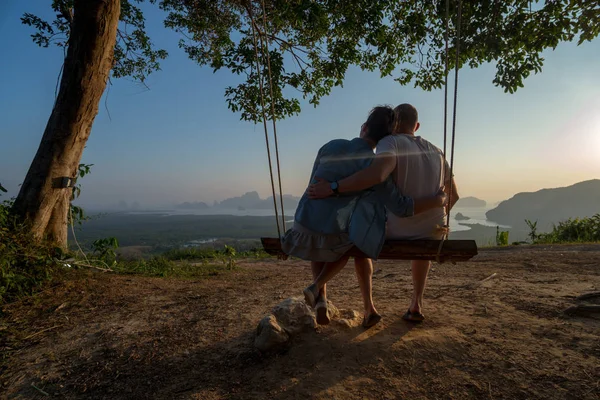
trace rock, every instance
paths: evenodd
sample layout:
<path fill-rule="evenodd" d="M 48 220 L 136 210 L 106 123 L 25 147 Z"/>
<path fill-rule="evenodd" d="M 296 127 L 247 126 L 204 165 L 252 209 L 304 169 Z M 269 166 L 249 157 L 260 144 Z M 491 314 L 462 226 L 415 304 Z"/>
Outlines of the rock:
<path fill-rule="evenodd" d="M 264 352 L 282 350 L 293 337 L 301 333 L 313 330 L 317 327 L 316 316 L 312 308 L 307 305 L 303 299 L 296 297 L 286 299 L 273 307 L 270 314 L 264 317 L 258 324 L 254 346 L 259 350 Z M 362 315 L 358 312 L 353 310 L 341 311 L 328 300 L 328 313 L 331 320 L 335 323 L 348 328 L 356 327 L 362 323 Z"/>
<path fill-rule="evenodd" d="M 328 315 L 331 321 L 332 320 L 339 319 L 341 315 L 340 311 L 339 310 L 332 302 L 328 300 Z"/>
<path fill-rule="evenodd" d="M 346 328 L 350 329 L 359 326 L 362 322 L 362 315 L 358 311 L 352 310 L 341 310 L 339 313 L 341 318 L 333 321 L 342 328 Z"/>
<path fill-rule="evenodd" d="M 455 216 L 455 220 L 459 221 L 463 220 L 467 220 L 471 219 L 467 216 L 466 216 L 459 212 Z"/>
<path fill-rule="evenodd" d="M 293 335 L 309 329 L 313 329 L 317 326 L 315 313 L 305 302 L 305 301 L 297 297 L 293 297 L 284 300 L 273 308 L 271 312 L 275 317 L 278 323 L 289 335 Z"/>
<path fill-rule="evenodd" d="M 293 297 L 286 299 L 274 307 L 269 315 L 265 316 L 259 323 L 256 331 L 257 335 L 254 342 L 254 346 L 259 350 L 264 352 L 280 350 L 288 343 L 293 336 L 305 331 L 313 329 L 317 326 L 315 313 L 302 299 Z"/>
<path fill-rule="evenodd" d="M 266 351 L 280 349 L 287 343 L 290 337 L 285 331 L 277 322 L 276 318 L 272 315 L 266 315 L 259 323 L 257 329 L 257 335 L 254 342 L 254 346 L 261 351 Z"/>

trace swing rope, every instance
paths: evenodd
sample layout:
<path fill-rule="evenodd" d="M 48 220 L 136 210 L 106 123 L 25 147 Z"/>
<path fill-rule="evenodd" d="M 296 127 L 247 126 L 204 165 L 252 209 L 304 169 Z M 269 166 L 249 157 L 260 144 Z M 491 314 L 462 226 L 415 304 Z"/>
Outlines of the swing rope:
<path fill-rule="evenodd" d="M 262 72 L 260 66 L 257 35 L 257 28 L 252 12 L 252 4 L 249 5 L 248 10 L 251 21 L 253 37 L 253 41 L 256 59 L 256 65 L 259 82 L 260 96 L 262 116 L 265 138 L 271 183 L 275 215 L 278 235 L 280 239 L 282 236 L 279 220 L 277 203 L 276 198 L 274 178 L 272 164 L 269 140 L 268 134 L 267 121 L 264 99 L 264 93 Z"/>
<path fill-rule="evenodd" d="M 261 47 L 266 50 L 267 65 L 268 69 L 269 84 L 271 100 L 271 116 L 272 120 L 275 149 L 278 178 L 281 211 L 283 232 L 286 233 L 285 217 L 281 173 L 276 124 L 276 117 L 274 100 L 273 85 L 270 57 L 269 48 L 269 40 L 268 36 L 265 1 L 262 0 L 263 22 L 263 31 L 265 40 L 265 44 L 263 46 L 262 35 L 260 36 L 261 42 Z"/>
<path fill-rule="evenodd" d="M 462 17 L 462 0 L 458 0 L 456 37 L 455 62 L 455 77 L 453 99 L 453 113 L 451 143 L 450 166 L 449 172 L 450 176 L 450 184 L 448 198 L 448 209 L 446 217 L 446 231 L 443 235 L 439 245 L 436 260 L 440 264 L 440 257 L 443 245 L 447 239 L 448 235 L 450 220 L 450 205 L 452 200 L 453 186 L 453 177 L 455 142 L 457 107 L 458 82 L 460 55 L 461 25 Z M 449 41 L 448 37 L 449 25 L 449 0 L 446 0 L 445 28 L 445 90 L 444 113 L 444 149 L 443 153 L 444 173 L 444 184 L 446 181 L 446 171 L 445 166 L 446 162 L 447 140 L 447 109 L 448 83 Z"/>

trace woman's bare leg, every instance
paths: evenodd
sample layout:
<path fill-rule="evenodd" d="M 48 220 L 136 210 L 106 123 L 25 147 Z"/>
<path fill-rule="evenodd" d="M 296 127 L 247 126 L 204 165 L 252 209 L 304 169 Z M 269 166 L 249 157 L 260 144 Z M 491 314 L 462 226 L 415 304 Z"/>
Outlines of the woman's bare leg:
<path fill-rule="evenodd" d="M 343 256 L 342 258 L 334 262 L 330 262 L 326 263 L 317 277 L 311 285 L 304 290 L 305 298 L 308 304 L 312 307 L 314 307 L 319 294 L 329 280 L 339 273 L 343 269 L 347 262 L 350 256 Z"/>
<path fill-rule="evenodd" d="M 313 282 L 317 278 L 322 271 L 325 265 L 325 262 L 318 262 L 312 261 L 311 264 L 311 269 L 313 277 Z M 322 299 L 326 301 L 327 296 L 326 295 L 326 285 L 324 285 L 320 291 L 318 296 L 322 298 Z"/>

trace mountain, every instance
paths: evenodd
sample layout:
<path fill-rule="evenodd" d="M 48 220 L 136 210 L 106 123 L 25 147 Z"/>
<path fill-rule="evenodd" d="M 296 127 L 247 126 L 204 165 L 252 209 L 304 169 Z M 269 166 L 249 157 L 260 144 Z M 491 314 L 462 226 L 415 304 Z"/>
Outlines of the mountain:
<path fill-rule="evenodd" d="M 215 204 L 215 207 L 230 209 L 273 209 L 273 195 L 265 199 L 261 199 L 259 195 L 255 190 L 251 192 L 248 192 L 241 196 L 226 199 L 220 202 Z M 301 198 L 290 195 L 283 195 L 284 210 L 294 210 L 297 206 L 300 199 Z M 279 195 L 276 196 L 278 206 L 280 204 Z"/>
<path fill-rule="evenodd" d="M 284 210 L 294 210 L 297 208 L 300 198 L 290 195 L 283 195 L 283 200 Z M 269 209 L 273 208 L 273 196 L 269 196 L 268 198 L 261 201 L 255 208 L 258 209 Z M 279 207 L 280 204 L 280 199 L 278 194 L 276 200 Z"/>
<path fill-rule="evenodd" d="M 486 212 L 486 218 L 491 221 L 514 227 L 521 227 L 525 225 L 524 220 L 538 221 L 538 227 L 545 229 L 549 228 L 552 223 L 556 223 L 570 218 L 581 217 L 588 217 L 600 212 L 600 178 L 582 182 L 566 187 L 544 189 L 534 192 L 518 193 L 511 198 L 502 202 L 495 208 Z"/>
<path fill-rule="evenodd" d="M 256 191 L 251 191 L 253 192 L 248 192 L 241 196 L 226 199 L 222 201 L 215 205 L 215 207 L 232 209 L 236 209 L 240 207 L 247 209 L 252 208 L 257 204 L 261 202 L 259 195 Z"/>
<path fill-rule="evenodd" d="M 195 209 L 193 210 L 206 209 L 210 207 L 205 203 L 203 202 L 195 202 L 191 203 L 189 202 L 185 202 L 175 206 L 175 208 L 180 209 Z"/>
<path fill-rule="evenodd" d="M 460 198 L 457 202 L 455 206 L 456 207 L 485 207 L 487 203 L 483 200 L 470 196 L 471 197 Z"/>

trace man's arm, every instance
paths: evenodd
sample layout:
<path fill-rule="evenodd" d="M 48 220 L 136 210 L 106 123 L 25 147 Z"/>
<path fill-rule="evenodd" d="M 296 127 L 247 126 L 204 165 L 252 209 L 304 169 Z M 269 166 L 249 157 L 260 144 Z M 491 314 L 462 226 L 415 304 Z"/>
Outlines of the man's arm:
<path fill-rule="evenodd" d="M 396 157 L 391 153 L 383 153 L 377 155 L 370 166 L 357 172 L 350 176 L 338 181 L 338 193 L 344 193 L 360 191 L 374 186 L 385 181 L 388 176 L 392 173 L 396 165 Z M 313 199 L 318 199 L 327 197 L 333 194 L 330 183 L 324 180 L 320 180 L 316 183 L 311 185 L 308 190 L 309 197 Z"/>

